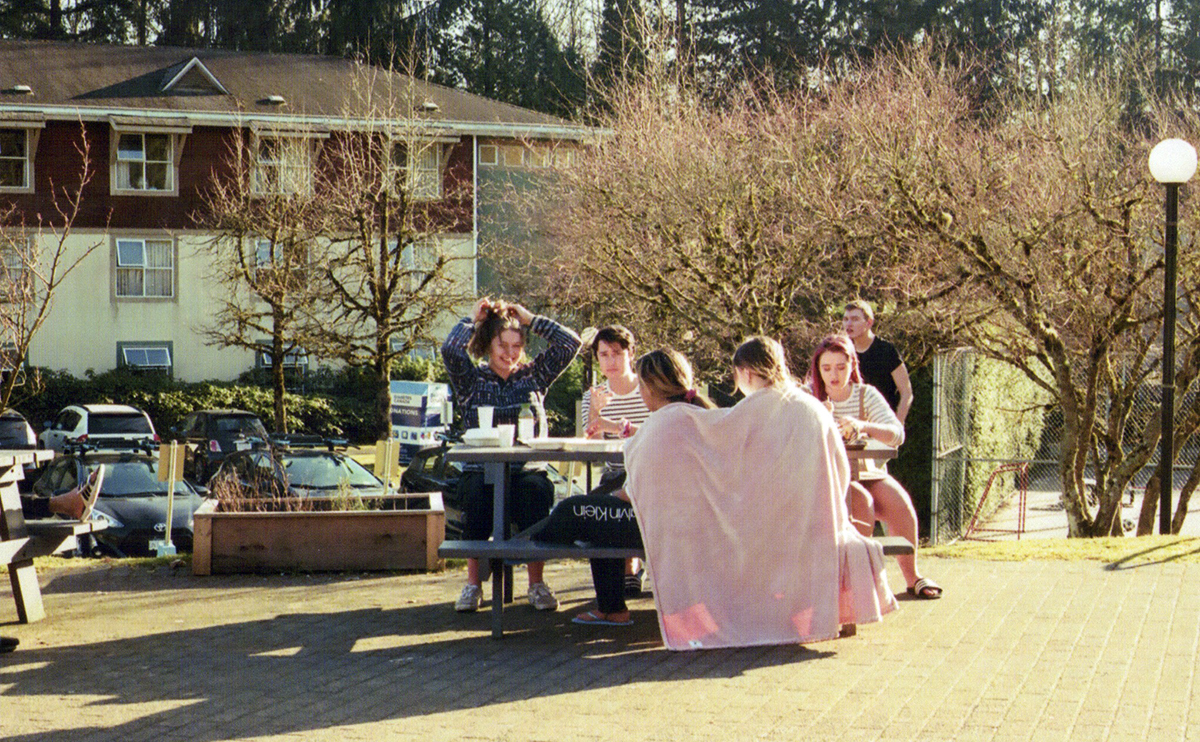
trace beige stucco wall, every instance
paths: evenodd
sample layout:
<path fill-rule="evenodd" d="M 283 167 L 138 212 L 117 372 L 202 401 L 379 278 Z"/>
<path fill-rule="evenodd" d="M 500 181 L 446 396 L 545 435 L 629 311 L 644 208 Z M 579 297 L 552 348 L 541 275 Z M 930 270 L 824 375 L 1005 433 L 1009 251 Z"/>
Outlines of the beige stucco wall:
<path fill-rule="evenodd" d="M 28 364 L 66 371 L 80 377 L 88 368 L 101 373 L 118 365 L 118 342 L 170 342 L 176 380 L 231 380 L 255 365 L 254 353 L 236 348 L 221 349 L 207 344 L 200 328 L 212 323 L 224 287 L 209 277 L 208 258 L 197 249 L 206 237 L 200 233 L 174 234 L 114 230 L 110 232 L 79 232 L 69 236 L 66 249 L 73 260 L 94 244 L 99 245 L 74 270 L 58 291 L 49 317 L 32 344 Z M 173 299 L 116 299 L 116 242 L 117 238 L 173 239 L 176 246 L 176 291 Z M 471 234 L 443 236 L 441 248 L 459 257 L 470 258 L 474 252 Z M 453 270 L 461 276 L 466 291 L 470 291 L 474 273 L 473 259 L 453 261 Z M 446 333 L 456 318 L 448 316 L 438 334 Z M 55 238 L 47 236 L 41 238 L 46 250 Z"/>

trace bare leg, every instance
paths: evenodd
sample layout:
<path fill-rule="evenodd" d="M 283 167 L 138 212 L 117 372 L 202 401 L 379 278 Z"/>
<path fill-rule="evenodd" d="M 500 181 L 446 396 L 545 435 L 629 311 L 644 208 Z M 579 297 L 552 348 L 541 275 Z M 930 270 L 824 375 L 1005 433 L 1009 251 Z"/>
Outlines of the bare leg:
<path fill-rule="evenodd" d="M 477 587 L 481 585 L 479 560 L 475 558 L 467 558 L 467 578 L 468 584 L 473 585 Z"/>
<path fill-rule="evenodd" d="M 529 562 L 527 567 L 529 582 L 531 586 L 536 583 L 543 582 L 543 574 L 544 562 Z"/>
<path fill-rule="evenodd" d="M 889 535 L 902 537 L 914 544 L 914 553 L 910 555 L 897 555 L 896 560 L 906 580 L 906 584 L 911 587 L 920 577 L 916 564 L 917 520 L 915 510 L 907 493 L 895 479 L 889 476 L 884 479 L 870 482 L 865 485 L 873 498 L 875 515 L 885 526 Z"/>
<path fill-rule="evenodd" d="M 863 536 L 870 537 L 873 533 L 876 517 L 873 499 L 867 489 L 857 482 L 851 482 L 848 493 L 848 505 L 850 517 L 853 525 Z"/>

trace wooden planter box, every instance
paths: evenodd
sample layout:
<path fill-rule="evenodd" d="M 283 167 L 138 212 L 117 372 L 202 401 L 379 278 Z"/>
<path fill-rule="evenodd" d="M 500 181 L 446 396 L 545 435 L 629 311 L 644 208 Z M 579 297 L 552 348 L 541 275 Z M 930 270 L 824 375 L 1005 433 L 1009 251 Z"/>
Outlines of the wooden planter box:
<path fill-rule="evenodd" d="M 440 493 L 421 493 L 420 498 L 429 498 L 429 508 L 416 510 L 348 510 L 292 512 L 221 512 L 218 500 L 208 500 L 194 513 L 193 573 L 197 575 L 283 571 L 381 571 L 411 569 L 434 570 L 445 566 L 436 554 L 445 534 L 445 516 Z"/>

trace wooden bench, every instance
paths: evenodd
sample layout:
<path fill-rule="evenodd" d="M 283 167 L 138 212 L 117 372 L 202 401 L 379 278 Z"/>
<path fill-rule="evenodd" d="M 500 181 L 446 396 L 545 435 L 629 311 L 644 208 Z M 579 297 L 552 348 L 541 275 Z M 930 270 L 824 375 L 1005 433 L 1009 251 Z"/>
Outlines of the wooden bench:
<path fill-rule="evenodd" d="M 568 558 L 593 559 L 610 559 L 645 558 L 643 549 L 619 547 L 599 547 L 581 544 L 568 545 L 519 540 L 496 541 L 488 540 L 447 540 L 442 543 L 437 553 L 443 558 L 474 558 L 486 560 L 500 560 L 518 563 L 532 562 Z M 902 537 L 883 536 L 873 539 L 882 545 L 884 554 L 890 556 L 915 553 L 913 545 Z"/>
<path fill-rule="evenodd" d="M 444 558 L 474 558 L 487 561 L 492 575 L 492 638 L 501 638 L 503 634 L 502 623 L 503 604 L 513 601 L 513 584 L 511 565 L 515 563 L 536 562 L 568 558 L 591 559 L 611 559 L 646 558 L 642 549 L 622 547 L 600 547 L 583 544 L 554 544 L 515 539 L 501 541 L 487 540 L 447 540 L 438 548 L 438 556 Z M 914 545 L 901 537 L 884 536 L 874 539 L 882 545 L 884 554 L 891 556 L 915 553 Z M 844 635 L 854 635 L 852 626 Z"/>
<path fill-rule="evenodd" d="M 54 456 L 52 451 L 0 451 L 0 565 L 7 565 L 20 623 L 36 622 L 46 616 L 32 559 L 75 549 L 78 535 L 103 530 L 104 524 L 89 521 L 85 522 L 51 519 L 25 521 L 23 514 L 17 484 L 23 477 L 23 464 L 47 460 Z"/>

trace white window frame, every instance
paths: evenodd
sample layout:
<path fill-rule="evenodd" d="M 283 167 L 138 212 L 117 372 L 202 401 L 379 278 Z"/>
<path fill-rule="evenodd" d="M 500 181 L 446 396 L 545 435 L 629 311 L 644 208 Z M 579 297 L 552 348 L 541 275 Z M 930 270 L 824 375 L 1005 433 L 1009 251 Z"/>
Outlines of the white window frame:
<path fill-rule="evenodd" d="M 16 284 L 24 284 L 31 280 L 31 275 L 29 267 L 25 262 L 34 256 L 34 236 L 25 238 L 26 248 L 29 252 L 24 258 L 21 254 L 19 244 L 21 238 L 13 238 L 0 246 L 0 261 L 3 265 L 3 270 L 0 274 L 0 281 Z"/>
<path fill-rule="evenodd" d="M 503 166 L 509 168 L 521 168 L 527 166 L 526 154 L 527 150 L 523 145 L 517 144 L 503 146 L 502 150 Z"/>
<path fill-rule="evenodd" d="M 184 118 L 157 119 L 117 116 L 109 116 L 110 160 L 110 191 L 113 195 L 151 197 L 166 197 L 179 196 L 179 164 L 186 139 L 191 132 L 191 124 Z M 145 170 L 147 164 L 167 164 L 167 182 L 165 188 L 146 188 Z M 147 160 L 146 136 L 167 136 L 167 160 Z M 140 165 L 143 169 L 142 185 L 123 184 L 122 171 L 134 165 Z M 141 157 L 130 155 L 137 150 L 122 150 L 120 146 L 122 137 L 141 136 Z"/>
<path fill-rule="evenodd" d="M 413 201 L 437 201 L 443 198 L 444 163 L 449 153 L 449 147 L 438 141 L 407 141 L 393 143 L 392 165 L 397 183 L 401 182 Z M 418 167 L 412 167 L 411 151 L 415 148 L 418 152 Z M 404 161 L 399 161 L 402 154 Z"/>
<path fill-rule="evenodd" d="M 401 248 L 398 270 L 406 272 L 410 291 L 414 291 L 423 279 L 420 262 L 422 255 L 428 253 L 436 247 L 437 236 L 431 235 L 426 235 L 410 241 Z M 392 239 L 389 246 L 393 252 L 397 249 L 397 239 Z"/>
<path fill-rule="evenodd" d="M 250 243 L 251 252 L 245 254 L 250 264 L 250 270 L 255 273 L 262 269 L 274 267 L 276 261 L 271 258 L 273 240 L 263 237 L 250 237 Z M 312 257 L 312 245 L 304 245 L 304 254 L 300 256 L 302 262 L 295 265 L 290 266 L 290 270 L 297 274 L 310 268 L 309 261 Z M 278 252 L 275 258 L 279 258 Z"/>
<path fill-rule="evenodd" d="M 492 167 L 499 166 L 500 162 L 500 154 L 499 147 L 494 144 L 479 144 L 478 160 L 478 164 L 483 167 Z"/>
<path fill-rule="evenodd" d="M 553 167 L 557 169 L 567 169 L 573 166 L 576 155 L 576 150 L 568 146 L 560 145 L 554 148 L 553 155 Z"/>
<path fill-rule="evenodd" d="M 118 301 L 136 300 L 163 301 L 174 301 L 177 295 L 178 261 L 177 249 L 173 239 L 167 238 L 153 238 L 115 237 L 113 247 L 113 296 Z M 146 294 L 147 280 L 147 272 L 169 272 L 169 295 Z M 142 294 L 121 293 L 120 271 L 140 270 L 142 274 Z M 170 266 L 149 266 L 148 243 L 160 243 L 169 246 L 166 253 L 170 259 Z M 129 248 L 140 247 L 141 253 L 141 262 L 131 260 L 126 264 L 122 257 L 122 246 Z"/>
<path fill-rule="evenodd" d="M 167 342 L 123 342 L 118 344 L 119 366 L 140 370 L 157 370 L 166 371 L 169 375 L 173 370 L 174 362 L 171 343 Z M 161 351 L 167 363 L 150 363 L 150 352 Z M 145 354 L 146 363 L 139 363 L 135 361 L 138 353 Z"/>
<path fill-rule="evenodd" d="M 113 166 L 113 191 L 117 193 L 130 194 L 177 194 L 176 173 L 176 135 L 171 133 L 138 131 L 117 131 L 112 132 L 115 139 Z M 150 159 L 148 141 L 150 137 L 165 139 L 165 159 Z M 163 187 L 152 187 L 147 174 L 151 166 L 161 166 L 165 168 L 165 181 Z M 140 149 L 122 148 L 122 141 L 140 139 Z M 141 177 L 140 184 L 136 182 L 132 175 L 135 168 L 141 168 Z"/>
<path fill-rule="evenodd" d="M 252 138 L 253 162 L 251 177 L 252 194 L 261 196 L 276 195 L 304 195 L 312 192 L 314 176 L 313 169 L 316 159 L 316 153 L 310 136 L 269 133 L 259 133 Z M 279 143 L 279 147 L 274 153 L 274 159 L 263 158 L 263 147 L 271 142 Z M 273 171 L 273 177 L 266 176 Z"/>
<path fill-rule="evenodd" d="M 308 351 L 302 348 L 297 347 L 285 354 L 283 365 L 284 369 L 298 369 L 307 370 L 309 363 Z M 256 367 L 268 369 L 272 367 L 272 361 L 269 348 L 272 343 L 268 340 L 262 340 L 257 344 L 261 347 L 256 354 Z"/>
<path fill-rule="evenodd" d="M 551 167 L 553 163 L 553 151 L 545 144 L 532 144 L 528 146 L 525 159 L 528 166 L 534 168 L 542 169 Z"/>
<path fill-rule="evenodd" d="M 2 158 L 9 161 L 23 160 L 23 173 L 24 179 L 21 185 L 8 185 L 0 184 L 0 193 L 32 193 L 34 189 L 35 176 L 34 167 L 37 145 L 44 122 L 20 121 L 0 121 L 0 130 L 16 132 L 22 132 L 24 140 L 24 155 L 22 159 L 11 155 Z"/>
<path fill-rule="evenodd" d="M 6 184 L 0 183 L 0 188 L 7 192 L 17 192 L 29 190 L 31 181 L 31 163 L 29 155 L 29 130 L 16 127 L 0 127 L 0 132 L 5 134 L 12 133 L 21 135 L 22 152 L 21 156 L 0 154 L 0 160 L 6 163 L 18 161 L 22 164 L 22 180 L 20 184 Z"/>

